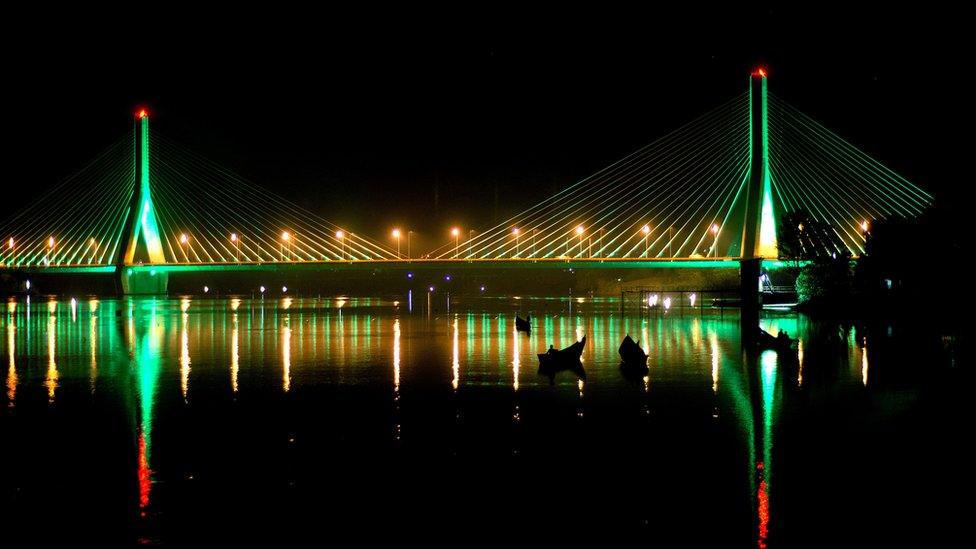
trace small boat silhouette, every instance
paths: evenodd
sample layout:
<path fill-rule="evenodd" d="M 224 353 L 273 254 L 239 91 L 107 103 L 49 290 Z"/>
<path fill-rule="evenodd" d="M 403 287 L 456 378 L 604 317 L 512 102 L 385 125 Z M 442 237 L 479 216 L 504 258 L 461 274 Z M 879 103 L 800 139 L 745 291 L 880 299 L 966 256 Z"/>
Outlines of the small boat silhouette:
<path fill-rule="evenodd" d="M 796 340 L 789 337 L 786 331 L 780 330 L 777 336 L 773 336 L 761 328 L 758 328 L 759 331 L 757 339 L 757 344 L 760 351 L 768 350 L 772 350 L 784 355 L 796 354 L 796 350 L 794 346 Z"/>
<path fill-rule="evenodd" d="M 640 344 L 627 335 L 622 342 L 618 350 L 621 359 L 620 370 L 623 376 L 628 379 L 639 379 L 646 375 L 649 370 L 646 364 L 648 358 Z"/>
<path fill-rule="evenodd" d="M 586 380 L 586 374 L 581 361 L 581 356 L 586 343 L 586 336 L 584 335 L 581 340 L 564 349 L 557 350 L 551 345 L 546 353 L 540 353 L 537 355 L 540 363 L 539 370 L 539 375 L 545 375 L 550 378 L 550 383 L 554 383 L 554 379 L 556 374 L 561 371 L 572 371 L 580 380 Z"/>
<path fill-rule="evenodd" d="M 516 331 L 527 332 L 527 333 L 531 332 L 531 317 L 527 314 L 526 318 L 523 319 L 516 315 L 515 321 Z"/>

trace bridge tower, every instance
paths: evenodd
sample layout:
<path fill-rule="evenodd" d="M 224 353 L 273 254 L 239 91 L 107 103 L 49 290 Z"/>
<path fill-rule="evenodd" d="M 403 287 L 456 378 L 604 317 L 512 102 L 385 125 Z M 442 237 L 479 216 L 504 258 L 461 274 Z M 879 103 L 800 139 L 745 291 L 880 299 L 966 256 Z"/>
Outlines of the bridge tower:
<path fill-rule="evenodd" d="M 776 225 L 773 210 L 768 152 L 767 73 L 762 67 L 751 74 L 750 84 L 750 172 L 745 191 L 745 206 L 740 263 L 743 327 L 754 326 L 753 317 L 758 321 L 759 301 L 759 280 L 762 258 L 777 258 Z"/>
<path fill-rule="evenodd" d="M 134 158 L 134 192 L 126 217 L 116 265 L 123 294 L 158 294 L 167 292 L 167 273 L 130 269 L 132 265 L 147 264 L 161 264 L 166 262 L 160 238 L 160 233 L 152 198 L 150 182 L 149 145 L 149 117 L 146 109 L 141 109 L 136 116 L 133 158 Z"/>

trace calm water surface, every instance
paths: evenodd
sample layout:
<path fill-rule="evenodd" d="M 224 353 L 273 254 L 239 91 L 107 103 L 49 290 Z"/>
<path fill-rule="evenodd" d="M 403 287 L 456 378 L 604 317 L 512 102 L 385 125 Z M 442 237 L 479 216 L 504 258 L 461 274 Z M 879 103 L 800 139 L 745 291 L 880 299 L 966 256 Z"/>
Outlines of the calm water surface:
<path fill-rule="evenodd" d="M 743 352 L 737 315 L 692 309 L 621 316 L 618 302 L 563 299 L 464 299 L 431 311 L 423 304 L 391 299 L 209 299 L 57 300 L 37 297 L 9 301 L 2 323 L 5 388 L 0 415 L 0 539 L 38 545 L 56 541 L 170 545 L 262 539 L 279 544 L 310 538 L 318 541 L 418 539 L 440 544 L 468 544 L 488 538 L 572 538 L 581 534 L 733 547 L 842 545 L 869 541 L 914 539 L 929 541 L 952 532 L 962 511 L 953 502 L 968 481 L 969 369 L 959 363 L 953 342 L 888 325 L 857 327 L 812 322 L 797 314 L 767 317 L 762 323 L 772 334 L 784 329 L 801 340 L 797 359 Z M 538 374 L 536 353 L 571 343 L 586 334 L 585 381 L 566 371 L 551 380 Z M 631 380 L 620 374 L 617 345 L 630 333 L 650 354 L 648 376 Z M 535 331 L 529 336 L 514 331 L 514 313 L 532 312 Z"/>

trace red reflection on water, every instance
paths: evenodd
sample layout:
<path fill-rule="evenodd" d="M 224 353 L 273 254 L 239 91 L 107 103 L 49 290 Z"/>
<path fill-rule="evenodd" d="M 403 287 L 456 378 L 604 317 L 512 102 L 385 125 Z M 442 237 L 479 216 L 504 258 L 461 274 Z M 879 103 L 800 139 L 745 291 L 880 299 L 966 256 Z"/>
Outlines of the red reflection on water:
<path fill-rule="evenodd" d="M 765 477 L 764 462 L 758 462 L 756 467 L 760 480 L 757 494 L 759 523 L 758 528 L 758 547 L 761 549 L 766 549 L 766 541 L 768 533 L 769 512 L 768 489 Z"/>
<path fill-rule="evenodd" d="M 146 454 L 146 441 L 143 433 L 140 433 L 138 441 L 139 446 L 138 467 L 139 491 L 139 502 L 141 514 L 145 514 L 143 510 L 148 506 L 151 487 L 151 471 L 148 464 Z"/>

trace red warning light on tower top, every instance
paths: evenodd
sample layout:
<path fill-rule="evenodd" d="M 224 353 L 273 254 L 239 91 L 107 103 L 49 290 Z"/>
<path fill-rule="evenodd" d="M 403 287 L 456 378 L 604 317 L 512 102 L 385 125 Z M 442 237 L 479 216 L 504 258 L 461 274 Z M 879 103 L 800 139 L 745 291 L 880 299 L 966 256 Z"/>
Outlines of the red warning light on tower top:
<path fill-rule="evenodd" d="M 138 113 L 138 118 L 143 119 L 147 117 L 149 112 L 145 109 L 140 109 Z"/>
<path fill-rule="evenodd" d="M 753 74 L 753 76 L 756 76 L 764 78 L 768 75 L 767 74 L 764 68 L 760 67 L 756 69 L 756 70 Z"/>

